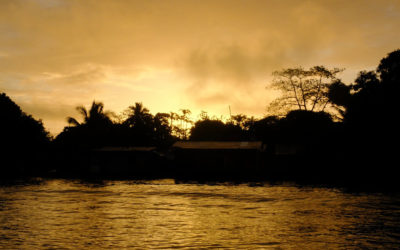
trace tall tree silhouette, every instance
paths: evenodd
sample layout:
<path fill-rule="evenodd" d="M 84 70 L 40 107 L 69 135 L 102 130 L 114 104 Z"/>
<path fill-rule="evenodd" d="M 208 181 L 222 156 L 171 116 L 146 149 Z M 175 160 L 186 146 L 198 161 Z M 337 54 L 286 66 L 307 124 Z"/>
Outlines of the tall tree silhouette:
<path fill-rule="evenodd" d="M 110 117 L 111 113 L 104 110 L 104 103 L 93 101 L 89 109 L 87 109 L 83 106 L 76 107 L 77 111 L 81 114 L 83 121 L 81 122 L 72 117 L 67 117 L 67 121 L 70 126 L 64 128 L 64 130 L 55 138 L 55 145 L 76 149 L 85 149 L 110 145 L 112 145 L 114 140 L 113 135 L 114 125 Z"/>
<path fill-rule="evenodd" d="M 269 111 L 273 113 L 281 112 L 285 113 L 291 110 L 295 109 L 309 111 L 324 111 L 329 103 L 328 93 L 329 85 L 336 81 L 337 81 L 337 74 L 343 71 L 343 69 L 336 68 L 332 69 L 328 69 L 323 66 L 315 66 L 307 70 L 300 67 L 296 68 L 289 68 L 273 72 L 274 79 L 270 87 L 281 91 L 282 96 L 274 100 L 269 107 Z"/>
<path fill-rule="evenodd" d="M 369 175 L 376 175 L 378 181 L 378 176 L 381 175 L 386 179 L 394 173 L 390 161 L 396 161 L 393 156 L 397 155 L 397 147 L 392 145 L 397 144 L 400 139 L 400 134 L 398 128 L 397 114 L 399 110 L 398 96 L 400 92 L 400 49 L 390 53 L 381 60 L 379 65 L 375 71 L 361 71 L 352 85 L 346 85 L 339 83 L 332 85 L 329 94 L 331 101 L 341 107 L 343 111 L 343 122 L 344 126 L 343 145 L 347 150 L 349 157 L 354 162 L 354 167 L 363 167 L 362 173 L 367 173 L 369 170 Z M 380 170 L 376 171 L 375 166 L 380 166 Z M 370 166 L 374 163 L 374 167 Z"/>
<path fill-rule="evenodd" d="M 15 173 L 23 168 L 30 172 L 32 168 L 43 164 L 43 158 L 40 158 L 47 152 L 50 139 L 50 135 L 45 129 L 41 121 L 35 119 L 30 115 L 25 114 L 18 105 L 11 100 L 5 93 L 0 93 L 0 112 L 1 116 L 0 129 L 0 148 L 1 154 L 0 165 L 1 175 L 8 172 Z"/>
<path fill-rule="evenodd" d="M 132 128 L 133 127 L 141 129 L 143 129 L 147 127 L 151 127 L 153 122 L 153 118 L 148 109 L 144 107 L 142 103 L 137 102 L 134 106 L 130 106 L 125 112 L 126 116 L 127 114 L 127 119 L 124 121 L 124 125 L 125 124 Z"/>
<path fill-rule="evenodd" d="M 189 135 L 190 128 L 188 127 L 193 123 L 189 116 L 191 113 L 192 112 L 188 109 L 182 109 L 180 110 L 182 114 L 177 116 L 180 123 L 179 125 L 175 127 L 176 132 L 180 139 L 187 140 Z"/>
<path fill-rule="evenodd" d="M 170 114 L 166 113 L 157 113 L 154 117 L 154 136 L 156 144 L 161 146 L 165 146 L 171 144 L 173 140 L 171 133 L 172 131 L 170 125 L 169 127 L 169 122 Z"/>
<path fill-rule="evenodd" d="M 396 50 L 388 54 L 388 56 L 382 59 L 376 71 L 361 71 L 353 84 L 348 85 L 338 82 L 330 86 L 329 95 L 330 100 L 337 105 L 342 107 L 345 123 L 355 128 L 361 129 L 369 127 L 377 129 L 392 124 L 391 120 L 395 117 L 394 114 L 398 111 L 399 105 L 397 100 L 400 89 L 400 50 Z"/>
<path fill-rule="evenodd" d="M 141 103 L 137 102 L 134 106 L 129 106 L 127 110 L 124 111 L 126 118 L 123 124 L 125 128 L 126 134 L 129 141 L 128 144 L 132 145 L 138 145 L 142 146 L 147 145 L 154 145 L 155 141 L 154 126 L 154 118 L 147 108 Z"/>
<path fill-rule="evenodd" d="M 397 88 L 399 88 L 400 82 L 400 49 L 398 49 L 388 54 L 386 57 L 382 59 L 377 69 L 377 73 L 379 74 L 379 78 L 381 79 L 382 84 L 387 85 L 397 86 Z"/>
<path fill-rule="evenodd" d="M 111 122 L 110 116 L 110 112 L 108 112 L 104 111 L 104 103 L 100 102 L 93 101 L 89 110 L 87 110 L 84 106 L 80 106 L 76 107 L 76 110 L 81 114 L 83 118 L 83 122 L 82 123 L 78 122 L 75 118 L 71 117 L 67 118 L 68 123 L 74 126 L 86 125 L 91 126 L 100 126 L 106 124 L 110 124 Z"/>

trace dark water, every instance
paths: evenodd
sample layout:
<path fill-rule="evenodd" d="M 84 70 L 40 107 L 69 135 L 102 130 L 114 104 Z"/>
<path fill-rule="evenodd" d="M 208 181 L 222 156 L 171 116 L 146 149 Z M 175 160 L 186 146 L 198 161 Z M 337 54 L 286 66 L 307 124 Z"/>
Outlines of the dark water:
<path fill-rule="evenodd" d="M 91 184 L 75 181 L 51 180 L 36 184 L 0 186 L 0 248 L 12 249 L 55 248 L 85 249 L 90 248 L 216 248 L 303 248 L 356 248 L 360 247 L 373 248 L 400 248 L 400 195 L 366 194 L 348 194 L 335 189 L 317 188 L 303 188 L 287 185 L 271 186 L 266 184 L 261 186 L 243 185 L 211 185 L 175 184 L 173 180 L 150 181 L 145 182 L 111 181 L 100 184 Z"/>

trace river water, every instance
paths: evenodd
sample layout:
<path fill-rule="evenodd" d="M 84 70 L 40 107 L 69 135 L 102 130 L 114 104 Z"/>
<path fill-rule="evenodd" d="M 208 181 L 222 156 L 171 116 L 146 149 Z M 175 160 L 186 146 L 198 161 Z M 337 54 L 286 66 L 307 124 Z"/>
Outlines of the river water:
<path fill-rule="evenodd" d="M 317 248 L 400 248 L 400 195 L 346 193 L 336 189 L 303 187 L 293 185 L 245 184 L 236 185 L 228 184 L 177 184 L 172 180 L 144 181 L 108 181 L 100 183 L 87 183 L 80 181 L 56 180 L 45 180 L 37 183 L 0 186 L 0 248 L 11 249 L 24 249 L 45 248 L 64 249 L 133 248 L 144 249 L 187 248 L 191 249 L 216 248 L 248 249 L 253 248 L 302 249 Z"/>

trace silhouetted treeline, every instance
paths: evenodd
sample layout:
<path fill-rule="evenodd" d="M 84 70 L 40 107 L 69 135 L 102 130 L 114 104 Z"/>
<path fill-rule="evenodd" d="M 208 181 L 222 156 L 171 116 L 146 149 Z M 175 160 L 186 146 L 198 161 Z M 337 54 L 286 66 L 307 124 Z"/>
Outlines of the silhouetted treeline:
<path fill-rule="evenodd" d="M 171 129 L 169 125 L 169 114 L 159 113 L 153 116 L 141 103 L 137 103 L 133 106 L 130 106 L 125 112 L 126 118 L 121 121 L 116 121 L 112 119 L 115 115 L 110 112 L 105 111 L 103 103 L 93 101 L 89 110 L 82 106 L 76 108 L 82 116 L 83 120 L 80 124 L 75 118 L 70 117 L 67 119 L 70 124 L 55 138 L 54 143 L 56 147 L 68 149 L 77 149 L 84 150 L 109 146 L 121 146 L 125 147 L 132 146 L 158 146 L 162 147 L 170 144 L 174 139 L 171 133 Z"/>
<path fill-rule="evenodd" d="M 379 65 L 375 71 L 364 71 L 360 72 L 354 84 L 348 85 L 338 82 L 330 86 L 329 98 L 337 105 L 339 110 L 343 117 L 343 124 L 345 128 L 346 136 L 349 140 L 349 150 L 357 154 L 374 155 L 386 155 L 385 159 L 396 154 L 399 135 L 398 117 L 400 105 L 398 101 L 400 90 L 400 50 L 395 50 L 386 57 L 382 59 Z"/>
<path fill-rule="evenodd" d="M 50 144 L 50 137 L 43 127 L 42 123 L 23 113 L 19 107 L 4 94 L 0 96 L 0 109 L 3 116 L 0 129 L 2 137 L 1 145 L 5 160 L 13 162 L 8 168 L 19 164 L 22 158 L 27 162 L 46 150 L 60 159 L 72 159 L 71 155 L 76 153 L 85 154 L 91 150 L 106 147 L 154 146 L 162 150 L 167 149 L 177 140 L 207 141 L 262 141 L 270 155 L 277 155 L 280 148 L 295 149 L 295 154 L 302 157 L 304 163 L 322 168 L 329 168 L 339 176 L 351 176 L 348 178 L 363 178 L 380 175 L 380 181 L 384 181 L 385 177 L 393 179 L 395 167 L 390 161 L 394 160 L 398 149 L 399 133 L 397 118 L 399 111 L 398 96 L 400 92 L 400 49 L 392 52 L 382 59 L 375 71 L 361 71 L 353 84 L 344 84 L 337 76 L 343 69 L 328 69 L 322 66 L 313 67 L 307 70 L 302 68 L 286 69 L 274 73 L 275 79 L 272 86 L 282 91 L 282 96 L 272 103 L 270 107 L 281 109 L 276 114 L 259 119 L 241 114 L 231 116 L 226 122 L 215 117 L 211 118 L 203 111 L 198 121 L 192 121 L 189 116 L 191 110 L 183 109 L 178 113 L 158 113 L 154 115 L 140 103 L 136 103 L 126 109 L 124 113 L 118 116 L 104 109 L 103 103 L 94 101 L 89 109 L 82 106 L 76 107 L 82 118 L 67 117 L 68 125 Z M 63 164 L 67 167 L 74 164 L 74 159 Z"/>
<path fill-rule="evenodd" d="M 16 104 L 4 93 L 0 93 L 0 112 L 1 116 L 0 129 L 0 166 L 1 176 L 16 175 L 24 173 L 31 173 L 38 170 L 39 163 L 48 156 L 43 154 L 46 153 L 49 148 L 50 138 L 49 133 L 45 130 L 41 121 L 35 119 L 31 116 L 24 113 L 17 104 Z"/>
<path fill-rule="evenodd" d="M 190 136 L 190 140 L 197 141 L 248 141 L 253 139 L 249 132 L 250 127 L 254 121 L 253 117 L 249 118 L 244 115 L 236 115 L 231 117 L 228 121 L 224 122 L 222 120 L 215 118 L 210 118 L 206 112 L 202 112 L 200 120 L 196 121 L 191 129 Z"/>
<path fill-rule="evenodd" d="M 354 83 L 350 85 L 346 85 L 340 82 L 333 84 L 330 88 L 329 96 L 333 103 L 337 105 L 343 117 L 343 124 L 344 130 L 342 146 L 346 148 L 347 158 L 351 163 L 351 168 L 358 171 L 360 180 L 366 175 L 375 177 L 371 184 L 379 182 L 398 182 L 397 173 L 397 163 L 398 145 L 400 137 L 398 118 L 400 107 L 398 96 L 400 92 L 400 49 L 390 53 L 384 58 L 383 58 L 375 71 L 361 71 Z"/>

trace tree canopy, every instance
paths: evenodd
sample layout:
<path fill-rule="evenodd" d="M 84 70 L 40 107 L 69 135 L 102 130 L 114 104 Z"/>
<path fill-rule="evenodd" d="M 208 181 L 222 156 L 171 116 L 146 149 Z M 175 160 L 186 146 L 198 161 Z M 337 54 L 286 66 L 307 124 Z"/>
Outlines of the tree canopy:
<path fill-rule="evenodd" d="M 339 80 L 336 75 L 344 70 L 338 68 L 330 69 L 323 66 L 315 66 L 307 70 L 301 67 L 284 69 L 282 70 L 273 72 L 274 78 L 270 87 L 281 91 L 281 96 L 276 99 L 270 104 L 269 109 L 270 113 L 286 113 L 291 110 L 295 109 L 309 111 L 324 111 L 327 107 L 330 101 L 328 95 L 330 85 Z"/>
<path fill-rule="evenodd" d="M 81 114 L 83 118 L 83 122 L 79 123 L 76 119 L 72 117 L 68 117 L 67 119 L 68 123 L 74 126 L 84 125 L 91 126 L 100 126 L 103 124 L 110 124 L 111 122 L 110 116 L 110 112 L 106 111 L 104 111 L 104 103 L 100 102 L 93 101 L 89 110 L 87 110 L 84 106 L 80 106 L 76 107 L 76 110 Z"/>
<path fill-rule="evenodd" d="M 400 50 L 396 50 L 388 54 L 388 56 L 382 59 L 379 65 L 375 71 L 361 71 L 358 75 L 353 84 L 346 85 L 342 83 L 336 83 L 330 86 L 328 95 L 332 103 L 336 104 L 341 108 L 344 118 L 344 122 L 359 127 L 367 127 L 373 124 L 376 129 L 382 125 L 388 126 L 392 123 L 390 120 L 395 118 L 394 114 L 398 111 L 399 105 L 397 100 L 400 87 Z"/>
<path fill-rule="evenodd" d="M 19 149 L 24 148 L 29 148 L 34 149 L 41 145 L 48 143 L 50 139 L 50 135 L 45 129 L 43 125 L 41 120 L 37 120 L 23 112 L 19 106 L 14 102 L 4 93 L 0 93 L 0 113 L 2 116 L 2 120 L 0 123 L 1 142 L 2 147 L 7 148 L 14 146 L 18 147 Z"/>
<path fill-rule="evenodd" d="M 42 165 L 42 157 L 47 149 L 51 138 L 49 134 L 45 129 L 41 121 L 35 119 L 30 115 L 24 113 L 18 105 L 14 102 L 4 93 L 0 93 L 0 112 L 1 116 L 0 129 L 0 151 L 2 156 L 0 160 L 0 164 L 1 174 L 5 173 L 15 173 L 24 168 L 27 168 L 31 170 L 39 165 L 39 161 Z"/>
<path fill-rule="evenodd" d="M 191 129 L 191 133 L 190 140 L 197 141 L 234 141 L 247 140 L 246 134 L 244 130 L 238 125 L 231 123 L 225 123 L 220 120 L 214 119 L 206 119 L 197 121 Z"/>

